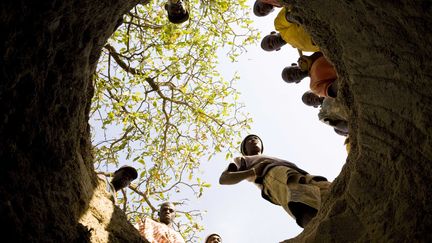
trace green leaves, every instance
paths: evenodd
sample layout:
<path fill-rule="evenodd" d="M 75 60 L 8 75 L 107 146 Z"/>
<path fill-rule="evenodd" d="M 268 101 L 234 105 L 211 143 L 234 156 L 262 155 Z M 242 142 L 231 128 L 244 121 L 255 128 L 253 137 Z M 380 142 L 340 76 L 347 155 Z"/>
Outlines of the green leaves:
<path fill-rule="evenodd" d="M 221 47 L 225 47 L 230 58 L 235 61 L 247 45 L 257 41 L 257 33 L 251 26 L 251 20 L 247 17 L 250 10 L 244 0 L 238 1 L 218 0 L 207 1 L 190 0 L 190 20 L 181 25 L 169 24 L 163 6 L 165 1 L 153 1 L 145 6 L 139 5 L 124 17 L 124 24 L 120 26 L 108 42 L 100 59 L 95 78 L 95 92 L 91 114 L 91 122 L 94 133 L 93 139 L 96 168 L 102 165 L 127 163 L 136 167 L 139 172 L 139 178 L 134 182 L 135 190 L 128 197 L 127 210 L 132 220 L 138 216 L 154 216 L 159 202 L 171 200 L 184 206 L 185 198 L 200 197 L 210 185 L 199 178 L 198 170 L 201 162 L 211 158 L 215 153 L 226 152 L 226 159 L 230 159 L 241 132 L 249 127 L 250 119 L 242 111 L 243 105 L 238 103 L 238 92 L 232 87 L 239 77 L 235 76 L 230 81 L 226 81 L 216 68 L 217 60 L 217 53 Z M 178 228 L 191 240 L 196 231 L 203 229 L 196 221 L 200 214 L 192 210 L 182 215 Z"/>

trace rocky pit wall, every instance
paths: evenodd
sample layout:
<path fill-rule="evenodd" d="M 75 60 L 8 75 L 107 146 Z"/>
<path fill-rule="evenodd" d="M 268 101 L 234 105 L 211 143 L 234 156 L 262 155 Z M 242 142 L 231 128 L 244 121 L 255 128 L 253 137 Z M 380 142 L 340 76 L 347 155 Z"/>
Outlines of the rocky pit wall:
<path fill-rule="evenodd" d="M 346 0 L 342 1 L 298 1 L 298 6 L 294 9 L 299 20 L 303 22 L 323 51 L 335 65 L 342 83 L 340 98 L 350 110 L 350 137 L 352 142 L 351 151 L 341 173 L 334 182 L 330 197 L 324 204 L 320 213 L 304 231 L 289 242 L 429 242 L 432 238 L 432 234 L 429 230 L 432 224 L 430 199 L 432 195 L 430 187 L 432 166 L 432 125 L 432 110 L 430 105 L 432 101 L 430 53 L 432 49 L 430 27 L 432 23 L 431 1 L 362 1 Z"/>
<path fill-rule="evenodd" d="M 114 215 L 101 215 L 102 220 L 93 220 L 94 225 L 85 225 L 79 220 L 95 207 L 89 200 L 101 198 L 96 188 L 97 182 L 92 162 L 90 138 L 90 131 L 88 123 L 90 103 L 93 93 L 92 78 L 102 47 L 113 32 L 122 15 L 131 9 L 138 2 L 117 0 L 85 1 L 80 0 L 66 1 L 5 0 L 0 2 L 0 53 L 1 57 L 0 66 L 0 159 L 2 168 L 0 172 L 0 210 L 3 239 L 13 239 L 9 242 L 89 242 L 92 232 L 103 230 L 102 239 L 90 239 L 96 242 L 139 242 L 139 235 L 127 221 L 125 216 L 117 217 L 120 213 L 118 209 Z M 95 219 L 106 210 L 99 209 L 91 213 Z"/>

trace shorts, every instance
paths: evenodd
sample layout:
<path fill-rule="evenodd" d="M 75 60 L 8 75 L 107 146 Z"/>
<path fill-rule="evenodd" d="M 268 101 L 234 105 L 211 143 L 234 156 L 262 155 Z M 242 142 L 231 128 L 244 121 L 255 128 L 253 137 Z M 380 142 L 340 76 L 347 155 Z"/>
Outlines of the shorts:
<path fill-rule="evenodd" d="M 310 175 L 303 175 L 295 170 L 285 166 L 275 166 L 274 168 L 270 169 L 264 177 L 263 184 L 263 193 L 274 203 L 283 207 L 288 214 L 294 218 L 298 213 L 291 210 L 288 206 L 289 202 L 298 202 L 309 206 L 319 211 L 323 198 L 327 196 L 331 183 L 325 180 L 322 180 L 321 177 Z"/>

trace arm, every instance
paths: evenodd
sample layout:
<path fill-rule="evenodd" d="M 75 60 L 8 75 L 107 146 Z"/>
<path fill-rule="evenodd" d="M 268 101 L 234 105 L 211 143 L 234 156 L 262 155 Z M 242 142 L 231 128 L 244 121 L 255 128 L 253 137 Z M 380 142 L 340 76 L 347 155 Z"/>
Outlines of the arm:
<path fill-rule="evenodd" d="M 255 172 L 255 168 L 253 168 L 243 171 L 231 171 L 228 169 L 223 172 L 220 177 L 219 182 L 220 184 L 225 185 L 230 185 L 239 183 L 239 182 L 252 176 L 256 176 Z"/>
<path fill-rule="evenodd" d="M 221 184 L 226 185 L 230 185 L 238 183 L 243 180 L 246 179 L 253 177 L 252 178 L 256 179 L 257 176 L 261 176 L 263 172 L 263 171 L 269 163 L 269 161 L 263 161 L 254 165 L 253 166 L 252 168 L 245 170 L 240 169 L 240 170 L 237 168 L 246 168 L 238 165 L 241 164 L 242 157 L 239 157 L 234 159 L 235 163 L 231 163 L 228 168 L 224 171 L 220 177 L 219 182 Z"/>

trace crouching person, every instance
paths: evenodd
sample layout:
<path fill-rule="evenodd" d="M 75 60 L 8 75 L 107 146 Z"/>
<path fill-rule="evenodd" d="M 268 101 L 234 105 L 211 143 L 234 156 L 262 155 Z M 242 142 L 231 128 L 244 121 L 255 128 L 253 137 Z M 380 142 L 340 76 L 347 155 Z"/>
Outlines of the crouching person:
<path fill-rule="evenodd" d="M 285 82 L 290 83 L 298 83 L 304 78 L 308 76 L 310 77 L 310 88 L 312 92 L 321 97 L 330 97 L 334 98 L 337 97 L 338 82 L 337 75 L 336 71 L 334 67 L 321 52 L 316 52 L 310 56 L 302 55 L 298 61 L 298 65 L 293 65 L 289 67 L 284 68 L 282 72 L 282 78 Z"/>
<path fill-rule="evenodd" d="M 274 204 L 282 206 L 289 215 L 294 218 L 299 226 L 304 228 L 317 213 L 321 206 L 323 198 L 327 195 L 330 185 L 326 178 L 319 176 L 314 176 L 299 168 L 293 163 L 278 158 L 262 155 L 263 149 L 263 144 L 260 138 L 255 135 L 248 135 L 243 141 L 241 145 L 241 151 L 244 156 L 235 158 L 233 162 L 229 164 L 228 168 L 221 174 L 219 182 L 226 185 L 236 184 L 243 180 L 247 180 L 256 184 L 261 190 L 262 197 Z"/>

